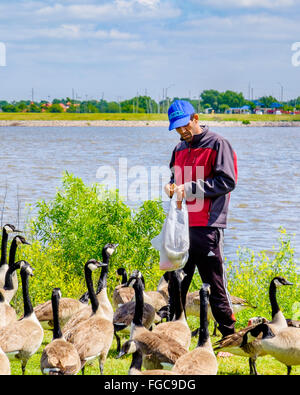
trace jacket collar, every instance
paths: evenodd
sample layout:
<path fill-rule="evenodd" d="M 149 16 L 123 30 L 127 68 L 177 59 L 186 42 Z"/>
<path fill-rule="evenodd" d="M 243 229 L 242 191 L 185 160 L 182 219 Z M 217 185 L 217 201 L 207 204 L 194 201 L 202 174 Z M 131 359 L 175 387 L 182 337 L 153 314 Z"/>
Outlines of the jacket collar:
<path fill-rule="evenodd" d="M 192 140 L 191 143 L 186 143 L 189 147 L 189 145 L 192 146 L 197 145 L 202 139 L 205 136 L 209 129 L 207 125 L 200 125 L 202 129 L 202 132 L 200 134 L 196 135 L 194 135 Z M 181 138 L 180 140 L 184 142 L 184 139 Z"/>

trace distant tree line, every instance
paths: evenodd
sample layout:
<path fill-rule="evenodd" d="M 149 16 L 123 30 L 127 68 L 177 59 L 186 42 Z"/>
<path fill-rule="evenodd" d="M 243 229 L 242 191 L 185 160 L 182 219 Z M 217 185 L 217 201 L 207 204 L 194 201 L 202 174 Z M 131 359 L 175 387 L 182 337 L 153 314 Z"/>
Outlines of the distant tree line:
<path fill-rule="evenodd" d="M 64 99 L 55 99 L 51 102 L 43 100 L 39 102 L 26 100 L 8 102 L 4 100 L 0 100 L 0 111 L 5 112 L 29 112 L 33 113 L 46 112 L 57 113 L 61 112 L 78 113 L 166 113 L 171 103 L 177 99 L 189 100 L 199 114 L 207 109 L 210 109 L 217 113 L 222 113 L 231 108 L 239 108 L 243 106 L 249 106 L 251 111 L 258 107 L 269 108 L 276 102 L 284 111 L 293 111 L 295 108 L 300 111 L 300 97 L 284 102 L 280 102 L 275 98 L 271 96 L 265 96 L 253 101 L 245 99 L 243 94 L 228 90 L 224 92 L 212 90 L 204 90 L 199 97 L 199 99 L 182 98 L 176 97 L 172 98 L 166 98 L 157 102 L 149 96 L 138 96 L 122 101 L 107 101 L 103 99 L 97 100 L 87 100 L 83 101 L 77 100 L 73 100 L 68 97 Z"/>

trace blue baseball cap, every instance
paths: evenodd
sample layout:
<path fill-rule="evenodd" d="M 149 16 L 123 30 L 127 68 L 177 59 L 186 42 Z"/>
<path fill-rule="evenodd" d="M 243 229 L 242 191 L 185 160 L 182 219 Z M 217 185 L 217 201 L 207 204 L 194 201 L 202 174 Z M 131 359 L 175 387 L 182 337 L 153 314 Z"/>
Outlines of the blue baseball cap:
<path fill-rule="evenodd" d="M 176 128 L 184 126 L 188 124 L 190 120 L 190 115 L 195 114 L 195 110 L 193 106 L 188 101 L 180 100 L 175 100 L 171 105 L 168 110 L 168 117 L 170 122 L 169 129 L 170 130 L 176 129 Z"/>

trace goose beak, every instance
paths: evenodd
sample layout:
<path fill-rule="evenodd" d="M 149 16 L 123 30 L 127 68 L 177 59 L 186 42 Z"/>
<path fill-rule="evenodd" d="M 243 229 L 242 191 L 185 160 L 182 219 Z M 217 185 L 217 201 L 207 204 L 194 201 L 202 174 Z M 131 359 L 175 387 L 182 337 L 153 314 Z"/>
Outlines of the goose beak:
<path fill-rule="evenodd" d="M 30 245 L 32 244 L 30 243 L 29 242 L 25 240 L 23 243 L 23 244 Z"/>
<path fill-rule="evenodd" d="M 96 263 L 97 267 L 103 267 L 107 266 L 107 263 L 104 263 L 99 261 L 99 262 Z"/>
<path fill-rule="evenodd" d="M 128 283 L 123 284 L 122 287 L 130 287 L 132 282 L 137 279 L 134 277 L 130 277 L 128 281 L 126 282 Z"/>
<path fill-rule="evenodd" d="M 120 351 L 118 355 L 117 354 L 116 359 L 117 359 L 121 358 L 124 354 L 125 356 L 125 352 L 124 351 Z"/>
<path fill-rule="evenodd" d="M 17 233 L 23 233 L 23 231 L 15 229 L 14 232 Z"/>
<path fill-rule="evenodd" d="M 287 281 L 285 285 L 288 285 L 293 286 L 294 284 L 288 281 Z"/>

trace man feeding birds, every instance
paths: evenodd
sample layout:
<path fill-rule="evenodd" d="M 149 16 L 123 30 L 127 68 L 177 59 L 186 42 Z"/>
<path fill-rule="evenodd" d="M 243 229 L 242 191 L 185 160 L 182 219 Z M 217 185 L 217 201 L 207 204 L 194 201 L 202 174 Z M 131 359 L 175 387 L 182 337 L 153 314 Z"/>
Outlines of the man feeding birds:
<path fill-rule="evenodd" d="M 170 182 L 165 186 L 165 190 L 170 198 L 176 192 L 178 201 L 186 200 L 189 216 L 189 227 L 190 243 L 189 258 L 184 268 L 186 275 L 182 284 L 182 295 L 187 294 L 196 266 L 203 282 L 211 284 L 211 291 L 210 302 L 213 315 L 218 323 L 220 332 L 225 336 L 234 332 L 235 319 L 229 294 L 227 288 L 227 281 L 223 257 L 224 231 L 226 227 L 230 193 L 235 188 L 237 180 L 237 160 L 236 155 L 229 142 L 221 136 L 213 132 L 206 126 L 199 123 L 199 118 L 190 102 L 182 100 L 175 100 L 168 110 L 169 123 L 169 131 L 175 129 L 180 136 L 180 141 L 173 151 L 170 166 L 172 172 Z"/>

